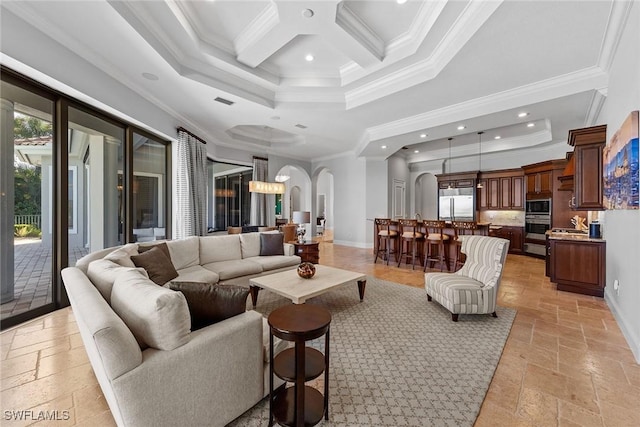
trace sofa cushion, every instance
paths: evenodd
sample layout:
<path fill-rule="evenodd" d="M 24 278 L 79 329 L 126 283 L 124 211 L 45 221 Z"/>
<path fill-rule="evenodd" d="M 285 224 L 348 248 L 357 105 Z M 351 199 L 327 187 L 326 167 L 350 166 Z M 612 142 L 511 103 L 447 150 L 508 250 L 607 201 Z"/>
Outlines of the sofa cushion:
<path fill-rule="evenodd" d="M 167 241 L 166 243 L 170 253 L 170 257 L 175 269 L 180 270 L 189 267 L 201 264 L 200 256 L 199 237 L 195 236 L 187 237 L 189 238 Z"/>
<path fill-rule="evenodd" d="M 155 283 L 161 286 L 179 276 L 171 261 L 165 254 L 163 250 L 158 247 L 154 247 L 138 255 L 132 256 L 131 259 L 136 266 L 144 268 L 147 272 L 150 279 Z"/>
<path fill-rule="evenodd" d="M 249 289 L 244 287 L 229 285 L 221 285 L 208 283 L 190 282 L 178 282 L 174 281 L 168 285 L 171 290 L 182 292 L 186 298 L 191 316 L 191 330 L 196 330 L 229 318 L 242 313 L 246 311 L 246 300 L 249 293 Z"/>
<path fill-rule="evenodd" d="M 130 243 L 120 247 L 107 255 L 103 258 L 112 261 L 122 266 L 127 267 L 136 268 L 135 264 L 131 261 L 130 257 L 133 255 L 138 255 L 137 244 L 135 243 Z"/>
<path fill-rule="evenodd" d="M 239 235 L 222 235 L 220 236 L 212 236 L 200 237 L 200 264 L 203 265 L 214 262 L 234 260 L 240 260 L 242 257 L 240 239 Z"/>
<path fill-rule="evenodd" d="M 296 256 L 264 256 L 254 257 L 246 260 L 261 264 L 263 271 L 267 271 L 290 266 L 296 266 L 300 264 L 300 257 Z"/>
<path fill-rule="evenodd" d="M 257 256 L 260 254 L 260 233 L 244 233 L 239 235 L 241 247 L 242 258 L 247 258 Z"/>
<path fill-rule="evenodd" d="M 172 280 L 175 281 L 199 282 L 206 283 L 217 283 L 219 280 L 219 275 L 211 270 L 206 269 L 199 265 L 197 266 L 188 267 L 184 269 L 178 270 L 178 277 Z"/>
<path fill-rule="evenodd" d="M 251 274 L 261 273 L 264 270 L 261 264 L 247 260 L 239 259 L 234 260 L 215 262 L 203 265 L 203 267 L 216 273 L 219 275 L 219 280 L 223 280 Z"/>
<path fill-rule="evenodd" d="M 129 328 L 142 348 L 147 346 L 162 350 L 172 350 L 183 345 L 190 340 L 190 315 L 187 303 L 183 294 L 156 285 L 142 273 L 136 270 L 132 270 L 118 274 L 114 283 L 111 296 L 111 304 L 113 309 Z"/>
<path fill-rule="evenodd" d="M 263 337 L 262 341 L 263 345 L 263 353 L 264 361 L 268 363 L 269 361 L 270 331 L 270 327 L 267 318 L 263 318 Z M 274 336 L 274 357 L 280 352 L 285 349 L 289 346 L 289 342 L 280 339 Z"/>
<path fill-rule="evenodd" d="M 163 243 L 151 244 L 139 244 L 138 247 L 138 253 L 141 254 L 150 250 L 155 247 L 156 247 L 161 250 L 165 254 L 167 258 L 171 259 L 171 255 L 170 253 L 166 242 L 161 242 Z"/>
<path fill-rule="evenodd" d="M 260 233 L 260 256 L 271 256 L 284 255 L 283 235 L 279 233 Z"/>
<path fill-rule="evenodd" d="M 98 259 L 89 263 L 87 270 L 87 276 L 95 286 L 107 302 L 110 303 L 113 284 L 118 274 L 119 274 L 136 268 L 124 267 L 112 261 L 105 259 Z M 142 267 L 136 270 L 138 270 L 148 277 L 147 273 Z"/>

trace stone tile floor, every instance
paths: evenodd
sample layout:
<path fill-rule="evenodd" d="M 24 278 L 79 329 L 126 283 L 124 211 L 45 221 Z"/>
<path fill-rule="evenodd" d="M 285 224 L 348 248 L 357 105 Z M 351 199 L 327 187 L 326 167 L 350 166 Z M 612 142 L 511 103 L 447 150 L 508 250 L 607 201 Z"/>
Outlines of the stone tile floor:
<path fill-rule="evenodd" d="M 52 252 L 51 248 L 43 245 L 41 239 L 25 238 L 23 239 L 15 239 L 14 244 L 14 299 L 1 305 L 1 318 L 4 319 L 35 308 L 51 302 L 52 298 L 51 276 Z M 77 260 L 88 253 L 88 249 L 81 247 L 74 247 L 69 250 L 69 264 L 74 265 Z"/>

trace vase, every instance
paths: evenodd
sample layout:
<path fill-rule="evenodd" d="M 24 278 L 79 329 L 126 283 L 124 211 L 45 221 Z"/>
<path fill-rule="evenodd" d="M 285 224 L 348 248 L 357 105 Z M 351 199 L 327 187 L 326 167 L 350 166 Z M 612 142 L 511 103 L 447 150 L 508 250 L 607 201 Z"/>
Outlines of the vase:
<path fill-rule="evenodd" d="M 297 272 L 300 277 L 305 279 L 309 279 L 313 277 L 316 271 L 315 265 L 309 262 L 303 262 L 297 267 Z"/>

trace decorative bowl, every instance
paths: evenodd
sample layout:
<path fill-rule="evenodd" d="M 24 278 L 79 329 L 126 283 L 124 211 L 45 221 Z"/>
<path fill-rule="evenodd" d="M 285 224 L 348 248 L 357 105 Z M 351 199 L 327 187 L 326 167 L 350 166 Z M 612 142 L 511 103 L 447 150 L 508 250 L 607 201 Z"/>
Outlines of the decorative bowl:
<path fill-rule="evenodd" d="M 300 277 L 305 279 L 309 279 L 313 277 L 316 271 L 315 265 L 309 262 L 303 262 L 297 267 L 297 272 Z"/>

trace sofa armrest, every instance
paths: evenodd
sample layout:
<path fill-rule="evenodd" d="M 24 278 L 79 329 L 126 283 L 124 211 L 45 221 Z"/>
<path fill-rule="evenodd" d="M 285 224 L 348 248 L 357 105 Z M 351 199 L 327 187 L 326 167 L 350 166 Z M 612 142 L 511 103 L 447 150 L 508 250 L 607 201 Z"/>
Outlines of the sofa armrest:
<path fill-rule="evenodd" d="M 295 255 L 295 246 L 292 244 L 288 243 L 284 243 L 284 255 L 287 256 L 291 256 Z"/>
<path fill-rule="evenodd" d="M 125 425 L 139 426 L 182 425 L 187 419 L 191 425 L 205 425 L 224 426 L 254 405 L 263 397 L 263 376 L 264 368 L 262 338 L 262 316 L 254 311 L 248 311 L 192 333 L 189 343 L 170 351 L 148 349 L 143 352 L 143 364 L 111 382 L 118 398 Z"/>

